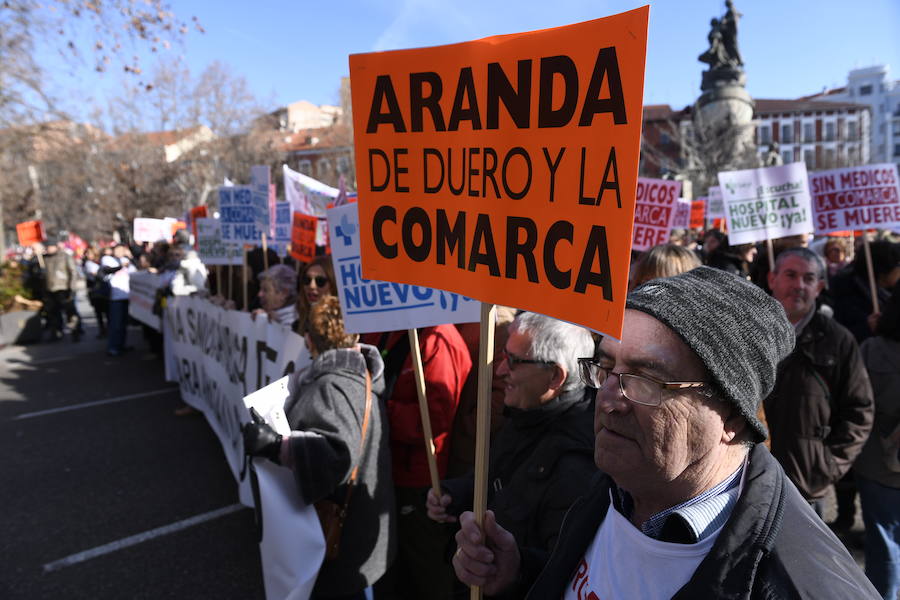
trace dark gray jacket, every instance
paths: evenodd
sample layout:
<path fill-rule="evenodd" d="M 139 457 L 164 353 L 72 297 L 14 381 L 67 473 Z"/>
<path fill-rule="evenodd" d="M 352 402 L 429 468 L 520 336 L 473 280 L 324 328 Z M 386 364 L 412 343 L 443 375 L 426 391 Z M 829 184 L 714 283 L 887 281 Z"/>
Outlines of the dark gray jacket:
<path fill-rule="evenodd" d="M 726 598 L 734 600 L 766 600 L 805 599 L 814 600 L 879 599 L 879 595 L 842 544 L 810 507 L 763 444 L 757 444 L 751 452 L 741 496 L 710 551 L 687 583 L 673 596 L 673 600 L 691 600 L 711 598 Z M 591 491 L 574 504 L 566 516 L 554 552 L 541 572 L 541 564 L 528 564 L 523 560 L 520 592 L 534 582 L 527 594 L 527 599 L 542 600 L 561 597 L 586 551 L 610 508 L 610 490 L 615 484 L 608 476 L 601 474 L 595 477 Z M 641 565 L 622 564 L 622 569 L 640 569 Z M 513 590 L 509 597 L 517 597 Z"/>
<path fill-rule="evenodd" d="M 329 350 L 317 357 L 309 368 L 295 375 L 290 382 L 291 395 L 285 405 L 285 412 L 292 431 L 291 446 L 294 462 L 293 471 L 301 498 L 308 504 L 327 498 L 343 505 L 352 468 L 359 461 L 359 471 L 342 534 L 339 558 L 323 562 L 313 593 L 325 596 L 349 595 L 361 591 L 379 579 L 392 561 L 396 551 L 394 504 L 386 415 L 380 397 L 384 389 L 383 362 L 377 348 L 363 344 L 360 351 L 349 349 Z M 372 374 L 372 402 L 365 444 L 361 460 L 359 450 L 365 407 L 365 368 Z"/>

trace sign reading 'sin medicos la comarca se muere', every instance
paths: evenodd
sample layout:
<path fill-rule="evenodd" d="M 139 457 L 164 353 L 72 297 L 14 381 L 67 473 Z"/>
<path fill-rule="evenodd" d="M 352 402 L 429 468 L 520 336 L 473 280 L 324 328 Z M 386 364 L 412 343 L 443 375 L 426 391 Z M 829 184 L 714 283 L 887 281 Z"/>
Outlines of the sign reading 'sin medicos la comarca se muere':
<path fill-rule="evenodd" d="M 361 232 L 362 269 L 364 277 L 443 289 L 488 302 L 536 311 L 619 337 L 626 293 L 638 167 L 649 7 L 606 18 L 543 31 L 500 36 L 448 46 L 352 55 L 350 65 Z"/>

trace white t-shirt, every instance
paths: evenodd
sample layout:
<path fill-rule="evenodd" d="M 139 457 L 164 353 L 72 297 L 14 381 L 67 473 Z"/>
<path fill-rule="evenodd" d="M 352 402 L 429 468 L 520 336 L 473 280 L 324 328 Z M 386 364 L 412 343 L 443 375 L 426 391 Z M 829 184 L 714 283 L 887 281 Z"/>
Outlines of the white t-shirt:
<path fill-rule="evenodd" d="M 682 544 L 659 541 L 646 535 L 633 525 L 610 504 L 607 514 L 563 595 L 563 600 L 668 600 L 688 581 L 714 544 L 721 528 L 695 544 Z"/>

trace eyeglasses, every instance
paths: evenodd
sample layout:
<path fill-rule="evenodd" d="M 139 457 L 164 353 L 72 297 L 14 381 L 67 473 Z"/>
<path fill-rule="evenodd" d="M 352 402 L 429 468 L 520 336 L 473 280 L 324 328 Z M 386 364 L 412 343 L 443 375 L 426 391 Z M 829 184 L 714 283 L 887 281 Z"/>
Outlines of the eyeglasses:
<path fill-rule="evenodd" d="M 533 359 L 522 358 L 511 354 L 504 348 L 501 352 L 502 357 L 506 360 L 510 369 L 514 369 L 521 364 L 533 364 L 547 366 L 551 366 L 556 364 L 556 362 Z"/>
<path fill-rule="evenodd" d="M 602 367 L 594 358 L 578 358 L 580 376 L 583 383 L 588 387 L 600 390 L 614 374 L 618 378 L 620 391 L 624 397 L 634 403 L 649 406 L 659 406 L 662 401 L 664 391 L 670 391 L 686 389 L 695 389 L 708 398 L 713 395 L 708 382 L 665 382 L 652 377 L 625 373 L 613 373 L 610 369 Z"/>
<path fill-rule="evenodd" d="M 328 278 L 325 276 L 319 276 L 311 277 L 305 274 L 302 278 L 302 285 L 309 286 L 313 281 L 316 283 L 316 287 L 321 288 L 328 284 Z"/>

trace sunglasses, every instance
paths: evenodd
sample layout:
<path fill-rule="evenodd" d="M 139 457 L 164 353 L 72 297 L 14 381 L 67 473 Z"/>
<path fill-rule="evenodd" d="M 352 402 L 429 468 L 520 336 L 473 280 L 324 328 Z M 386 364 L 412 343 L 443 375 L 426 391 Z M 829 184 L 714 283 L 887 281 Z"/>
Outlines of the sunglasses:
<path fill-rule="evenodd" d="M 302 283 L 304 286 L 308 286 L 314 281 L 317 287 L 321 288 L 328 284 L 328 280 L 326 276 L 319 276 L 311 277 L 305 274 L 302 278 Z"/>

